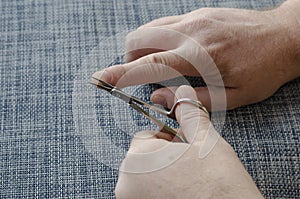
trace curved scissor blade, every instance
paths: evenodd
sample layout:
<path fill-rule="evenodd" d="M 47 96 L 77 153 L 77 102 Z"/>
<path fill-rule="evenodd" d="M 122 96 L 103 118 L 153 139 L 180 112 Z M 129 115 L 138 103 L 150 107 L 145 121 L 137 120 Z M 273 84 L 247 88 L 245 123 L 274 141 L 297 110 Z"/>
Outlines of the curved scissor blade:
<path fill-rule="evenodd" d="M 90 83 L 96 86 L 97 86 L 97 88 L 103 89 L 109 92 L 111 92 L 115 87 L 112 85 L 102 80 L 98 79 L 94 77 L 93 76 Z"/>

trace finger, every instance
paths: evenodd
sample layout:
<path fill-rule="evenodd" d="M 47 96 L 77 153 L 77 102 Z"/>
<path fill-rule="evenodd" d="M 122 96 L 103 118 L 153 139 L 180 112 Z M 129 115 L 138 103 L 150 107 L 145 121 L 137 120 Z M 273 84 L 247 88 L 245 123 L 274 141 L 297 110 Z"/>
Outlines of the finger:
<path fill-rule="evenodd" d="M 165 107 L 170 108 L 174 105 L 174 101 L 175 93 L 178 87 L 166 87 L 157 90 L 153 92 L 150 99 L 153 103 L 158 104 L 159 104 Z M 196 92 L 197 97 L 201 102 L 207 109 L 207 110 L 211 111 L 211 101 L 209 92 L 207 87 L 196 87 L 198 88 L 194 88 Z"/>
<path fill-rule="evenodd" d="M 196 88 L 197 96 L 198 98 L 211 112 L 216 111 L 231 110 L 237 107 L 238 107 L 242 106 L 245 99 L 247 99 L 247 95 L 248 91 L 244 92 L 239 88 L 233 88 L 229 87 L 225 88 L 221 87 L 209 86 L 211 87 L 202 87 Z"/>
<path fill-rule="evenodd" d="M 150 132 L 150 138 L 149 135 L 149 131 L 142 132 L 143 135 L 141 138 L 139 133 L 134 137 L 132 141 L 128 152 L 120 167 L 119 171 L 130 173 L 141 173 L 150 172 L 165 168 L 172 164 L 182 156 L 185 151 L 189 148 L 189 145 L 185 143 L 177 143 L 175 144 L 163 139 L 157 139 L 151 135 L 156 132 Z M 146 135 L 146 138 L 143 137 Z"/>
<path fill-rule="evenodd" d="M 162 132 L 158 132 L 158 133 L 154 135 L 159 139 L 163 139 L 166 140 L 170 142 L 182 142 L 182 140 L 181 140 L 177 137 L 173 135 L 166 133 Z M 184 135 L 181 130 L 182 129 L 174 129 L 177 133 L 183 137 L 184 137 Z"/>
<path fill-rule="evenodd" d="M 162 139 L 166 140 L 170 142 L 173 141 L 174 137 L 175 136 L 167 133 L 162 132 L 158 132 L 156 135 L 156 136 L 158 139 Z"/>
<path fill-rule="evenodd" d="M 179 22 L 184 18 L 184 15 L 179 15 L 175 16 L 170 16 L 164 17 L 157 19 L 154 20 L 146 24 L 139 27 L 139 29 L 148 27 L 161 26 L 167 25 Z"/>
<path fill-rule="evenodd" d="M 240 89 L 236 88 L 231 88 L 211 87 L 197 87 L 195 89 L 197 97 L 206 108 L 209 112 L 218 111 L 229 110 L 233 109 L 242 105 L 241 102 L 243 102 L 243 94 L 241 94 Z M 162 106 L 170 108 L 174 105 L 174 97 L 177 87 L 167 87 L 163 88 L 157 90 L 153 92 L 150 99 L 153 103 L 162 105 Z"/>
<path fill-rule="evenodd" d="M 203 141 L 208 131 L 210 124 L 209 115 L 205 112 L 194 105 L 186 102 L 184 103 L 180 103 L 176 109 L 176 118 L 181 127 L 184 134 L 189 143 L 193 143 L 196 139 L 196 141 Z M 181 86 L 176 90 L 175 97 L 175 101 L 182 98 L 189 98 L 193 100 L 198 100 L 197 97 L 196 93 L 192 87 L 188 86 Z"/>
<path fill-rule="evenodd" d="M 143 131 L 136 133 L 131 142 L 130 147 L 128 152 L 133 153 L 146 153 L 155 151 L 160 148 L 164 146 L 165 146 L 166 142 L 164 139 L 160 139 L 158 142 L 158 139 L 156 137 L 156 135 L 160 132 L 154 131 Z"/>
<path fill-rule="evenodd" d="M 136 60 L 144 56 L 155 53 L 166 51 L 167 50 L 162 49 L 152 48 L 140 48 L 136 50 L 126 50 L 125 59 L 125 63 L 128 63 Z"/>
<path fill-rule="evenodd" d="M 125 61 L 130 62 L 149 54 L 166 51 L 174 49 L 180 46 L 180 45 L 184 40 L 185 38 L 177 32 L 173 31 L 173 27 L 169 25 L 162 28 L 160 27 L 151 27 L 138 29 L 129 33 L 126 38 L 126 48 Z"/>
<path fill-rule="evenodd" d="M 158 104 L 164 107 L 166 107 L 170 109 L 173 106 L 174 102 L 175 93 L 178 87 L 166 87 L 155 90 L 153 93 L 152 92 L 150 99 L 154 104 Z"/>
<path fill-rule="evenodd" d="M 102 71 L 99 71 L 93 74 L 93 77 L 101 79 L 119 87 L 124 87 L 139 84 L 149 83 L 153 83 L 184 75 L 188 75 L 190 72 L 188 69 L 190 64 L 182 58 L 172 51 L 165 51 L 167 52 L 154 53 L 141 58 L 132 62 L 121 65 L 116 65 L 108 68 Z"/>

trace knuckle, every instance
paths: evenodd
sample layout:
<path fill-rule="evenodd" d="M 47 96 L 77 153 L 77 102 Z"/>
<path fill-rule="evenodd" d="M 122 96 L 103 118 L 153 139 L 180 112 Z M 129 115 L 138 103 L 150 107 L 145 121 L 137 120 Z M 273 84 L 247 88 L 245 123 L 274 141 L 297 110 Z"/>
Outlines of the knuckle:
<path fill-rule="evenodd" d="M 196 25 L 198 27 L 206 27 L 212 24 L 216 23 L 216 21 L 213 13 L 206 11 L 204 12 L 202 12 L 198 13 L 196 17 L 194 16 L 188 17 L 184 20 L 182 22 L 188 26 L 192 25 L 194 26 Z"/>
<path fill-rule="evenodd" d="M 150 22 L 152 24 L 156 24 L 165 23 L 163 22 L 167 21 L 168 17 L 163 17 L 161 18 L 155 19 Z"/>
<path fill-rule="evenodd" d="M 222 52 L 223 50 L 219 47 L 215 45 L 209 45 L 206 49 L 208 54 L 209 54 L 214 61 L 217 65 L 219 64 L 222 58 Z"/>
<path fill-rule="evenodd" d="M 140 42 L 137 42 L 138 39 L 136 38 L 139 38 L 140 33 L 136 30 L 131 32 L 126 35 L 125 44 L 126 51 L 131 51 L 137 48 L 138 46 L 136 45 Z"/>
<path fill-rule="evenodd" d="M 152 54 L 148 56 L 147 55 L 146 61 L 147 63 L 157 65 L 161 64 L 165 65 L 166 63 L 166 58 L 164 56 L 157 54 Z"/>
<path fill-rule="evenodd" d="M 200 18 L 195 18 L 187 19 L 183 21 L 181 22 L 183 23 L 181 23 L 184 29 L 189 32 L 194 30 L 197 29 L 204 27 L 205 23 L 206 23 L 206 19 L 202 18 L 204 17 L 198 17 Z"/>
<path fill-rule="evenodd" d="M 207 41 L 208 43 L 206 46 L 206 50 L 207 52 L 211 57 L 214 61 L 217 66 L 220 65 L 228 65 L 232 56 L 230 56 L 230 49 L 232 49 L 233 45 L 232 43 L 222 39 L 224 41 L 216 41 L 219 39 L 215 38 L 215 43 L 212 38 L 211 40 L 213 41 Z"/>
<path fill-rule="evenodd" d="M 208 7 L 204 7 L 193 11 L 187 14 L 190 15 L 196 15 L 203 14 L 201 15 L 207 14 L 213 12 L 214 9 L 215 11 L 215 8 Z"/>

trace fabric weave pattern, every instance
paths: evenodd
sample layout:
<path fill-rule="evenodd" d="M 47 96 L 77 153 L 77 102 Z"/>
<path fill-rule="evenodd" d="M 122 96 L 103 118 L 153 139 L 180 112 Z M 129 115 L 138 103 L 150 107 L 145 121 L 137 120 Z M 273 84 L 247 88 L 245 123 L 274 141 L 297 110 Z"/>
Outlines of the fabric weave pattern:
<path fill-rule="evenodd" d="M 89 104 L 87 92 L 91 92 L 96 96 L 91 86 L 86 83 L 93 72 L 109 65 L 111 61 L 120 62 L 123 53 L 126 34 L 144 23 L 163 16 L 183 14 L 201 7 L 228 7 L 252 9 L 266 9 L 279 5 L 283 0 L 191 0 L 187 1 L 175 0 L 128 1 L 94 0 L 55 0 L 51 1 L 33 0 L 0 0 L 0 7 L 0 168 L 0 198 L 114 198 L 114 188 L 118 174 L 117 167 L 130 143 L 130 135 L 148 125 L 147 121 L 134 113 L 129 109 L 117 109 L 111 112 L 111 105 L 120 106 L 117 102 L 108 97 L 99 96 L 92 99 L 95 104 Z M 234 148 L 247 169 L 266 198 L 298 198 L 300 194 L 299 167 L 300 158 L 299 151 L 300 113 L 300 79 L 286 84 L 272 97 L 258 104 L 243 107 L 228 112 L 226 122 L 221 134 Z M 141 97 L 148 97 L 152 88 L 146 85 L 131 91 Z M 84 122 L 86 118 L 92 118 L 91 112 L 86 110 L 92 110 L 97 117 L 97 124 Z M 128 118 L 135 118 L 136 125 L 126 125 L 132 121 Z M 114 115 L 120 115 L 119 122 Z M 101 133 L 96 131 L 101 128 Z M 126 127 L 126 132 L 121 130 Z M 114 146 L 121 150 L 115 150 Z"/>

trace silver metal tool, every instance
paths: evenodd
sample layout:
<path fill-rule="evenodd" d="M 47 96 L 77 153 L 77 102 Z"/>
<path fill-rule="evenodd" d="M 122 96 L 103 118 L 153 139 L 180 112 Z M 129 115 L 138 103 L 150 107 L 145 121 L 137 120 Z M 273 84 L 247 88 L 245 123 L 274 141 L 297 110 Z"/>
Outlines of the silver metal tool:
<path fill-rule="evenodd" d="M 182 98 L 178 100 L 174 104 L 171 109 L 163 108 L 160 107 L 156 105 L 148 103 L 134 96 L 128 94 L 124 92 L 118 88 L 102 80 L 92 77 L 92 81 L 90 83 L 96 86 L 97 88 L 102 89 L 107 91 L 112 95 L 124 101 L 130 105 L 128 106 L 130 106 L 139 112 L 159 126 L 161 132 L 167 133 L 174 136 L 180 140 L 182 142 L 187 142 L 187 140 L 181 135 L 176 132 L 176 131 L 159 120 L 154 116 L 147 111 L 143 108 L 147 108 L 158 113 L 166 116 L 174 120 L 176 120 L 175 114 L 175 110 L 178 104 L 182 103 L 183 102 L 192 104 L 196 106 L 206 113 L 209 114 L 205 107 L 198 101 L 187 98 Z"/>

